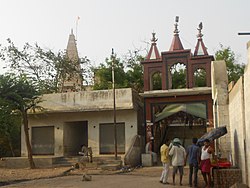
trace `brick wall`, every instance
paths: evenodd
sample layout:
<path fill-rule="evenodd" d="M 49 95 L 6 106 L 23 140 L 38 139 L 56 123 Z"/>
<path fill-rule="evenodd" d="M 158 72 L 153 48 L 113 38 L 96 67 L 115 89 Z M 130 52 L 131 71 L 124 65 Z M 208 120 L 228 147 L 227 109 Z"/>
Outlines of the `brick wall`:
<path fill-rule="evenodd" d="M 239 169 L 214 169 L 213 172 L 213 174 L 214 188 L 228 188 L 236 183 L 241 183 L 242 181 L 241 170 Z"/>

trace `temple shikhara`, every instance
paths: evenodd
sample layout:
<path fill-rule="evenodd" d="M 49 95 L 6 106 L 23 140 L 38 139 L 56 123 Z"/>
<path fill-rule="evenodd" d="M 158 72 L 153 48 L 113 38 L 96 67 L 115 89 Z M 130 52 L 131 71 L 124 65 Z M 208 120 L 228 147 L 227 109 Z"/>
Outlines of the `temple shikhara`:
<path fill-rule="evenodd" d="M 68 42 L 66 50 L 66 56 L 67 61 L 73 65 L 71 66 L 75 69 L 71 74 L 67 73 L 65 77 L 61 77 L 60 80 L 59 86 L 60 90 L 60 92 L 72 92 L 81 91 L 83 86 L 83 79 L 81 73 L 80 59 L 79 59 L 76 41 L 75 36 L 73 33 L 73 30 L 71 30 L 71 34 L 69 36 Z"/>

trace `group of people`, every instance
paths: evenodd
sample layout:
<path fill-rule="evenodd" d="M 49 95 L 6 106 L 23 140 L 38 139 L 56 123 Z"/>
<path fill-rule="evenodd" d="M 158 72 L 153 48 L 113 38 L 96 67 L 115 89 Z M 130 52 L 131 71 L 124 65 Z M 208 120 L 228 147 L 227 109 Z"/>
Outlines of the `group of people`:
<path fill-rule="evenodd" d="M 161 157 L 161 161 L 163 165 L 163 169 L 162 174 L 159 181 L 163 184 L 169 184 L 167 181 L 169 173 L 170 161 L 173 167 L 172 175 L 173 181 L 173 185 L 175 185 L 175 177 L 178 171 L 180 176 L 179 181 L 180 186 L 182 185 L 182 181 L 184 172 L 184 167 L 188 159 L 189 169 L 189 186 L 192 187 L 192 186 L 197 187 L 198 179 L 197 181 L 198 171 L 200 168 L 207 188 L 209 188 L 211 184 L 211 173 L 210 175 L 211 164 L 210 159 L 214 149 L 210 146 L 210 142 L 208 139 L 204 140 L 204 146 L 200 148 L 197 144 L 197 138 L 192 138 L 192 145 L 189 146 L 186 151 L 184 147 L 182 146 L 179 138 L 175 138 L 171 143 L 166 143 L 161 146 L 160 151 Z"/>

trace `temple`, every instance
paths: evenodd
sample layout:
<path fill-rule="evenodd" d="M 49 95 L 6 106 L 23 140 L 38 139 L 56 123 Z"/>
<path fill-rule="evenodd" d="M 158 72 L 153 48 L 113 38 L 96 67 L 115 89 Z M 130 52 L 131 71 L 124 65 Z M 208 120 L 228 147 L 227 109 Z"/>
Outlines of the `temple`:
<path fill-rule="evenodd" d="M 80 60 L 78 54 L 76 41 L 75 36 L 73 33 L 73 30 L 71 30 L 71 34 L 69 36 L 68 42 L 66 50 L 66 61 L 67 61 L 73 65 L 72 68 L 74 69 L 67 73 L 65 74 L 67 75 L 62 75 L 60 78 L 59 89 L 60 87 L 60 92 L 75 92 L 80 91 L 82 90 L 83 80 L 81 73 Z"/>
<path fill-rule="evenodd" d="M 169 50 L 159 53 L 156 42 L 158 42 L 155 35 L 157 34 L 153 33 L 150 50 L 145 60 L 141 62 L 144 70 L 144 92 L 140 94 L 144 100 L 145 119 L 146 129 L 146 141 L 153 137 L 154 139 L 154 151 L 158 151 L 162 143 L 166 142 L 166 140 L 171 140 L 175 137 L 179 137 L 182 141 L 184 146 L 191 144 L 191 139 L 194 137 L 201 137 L 208 129 L 213 127 L 213 108 L 211 82 L 211 63 L 214 59 L 213 55 L 209 55 L 202 39 L 202 23 L 199 24 L 198 28 L 197 43 L 193 54 L 190 49 L 185 49 L 182 44 L 179 34 L 180 32 L 178 28 L 179 21 L 179 17 L 176 17 L 174 27 L 173 38 Z"/>

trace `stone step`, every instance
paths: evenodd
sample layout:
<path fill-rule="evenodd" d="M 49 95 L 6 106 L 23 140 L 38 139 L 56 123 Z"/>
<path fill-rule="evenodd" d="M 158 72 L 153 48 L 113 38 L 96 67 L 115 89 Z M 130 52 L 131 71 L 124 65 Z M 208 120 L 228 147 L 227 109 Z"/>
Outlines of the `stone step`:
<path fill-rule="evenodd" d="M 103 170 L 108 170 L 113 171 L 121 169 L 121 165 L 117 164 L 105 164 L 98 166 Z"/>
<path fill-rule="evenodd" d="M 77 157 L 60 157 L 58 158 L 54 161 L 53 166 L 72 166 L 76 164 L 77 162 L 78 164 L 79 158 Z"/>
<path fill-rule="evenodd" d="M 93 161 L 95 161 L 102 160 L 100 161 L 105 160 L 116 160 L 114 156 L 99 156 L 97 157 L 93 157 Z M 121 160 L 121 157 L 119 156 L 118 155 L 117 160 Z"/>
<path fill-rule="evenodd" d="M 102 168 L 109 170 L 113 170 L 120 169 L 122 165 L 122 161 L 120 157 L 118 160 L 113 159 L 115 158 L 113 157 L 93 157 L 93 159 L 92 163 L 84 162 L 84 166 L 88 168 L 94 168 L 92 167 L 98 168 L 102 166 L 104 167 Z M 56 159 L 53 163 L 54 168 L 55 167 L 66 166 L 73 166 L 80 162 L 82 156 L 78 156 L 80 157 L 60 157 Z"/>

